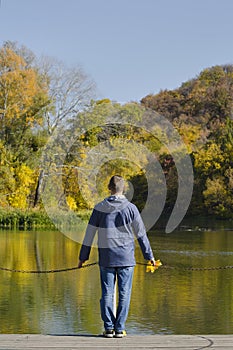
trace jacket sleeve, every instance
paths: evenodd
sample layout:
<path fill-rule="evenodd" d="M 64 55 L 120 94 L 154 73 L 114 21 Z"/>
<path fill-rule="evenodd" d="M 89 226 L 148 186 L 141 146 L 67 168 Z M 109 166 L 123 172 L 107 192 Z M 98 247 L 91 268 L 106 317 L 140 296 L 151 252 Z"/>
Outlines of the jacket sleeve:
<path fill-rule="evenodd" d="M 145 260 L 150 260 L 154 259 L 154 257 L 150 244 L 146 231 L 145 227 L 140 214 L 138 210 L 135 210 L 135 217 L 132 223 L 132 228 L 133 226 L 134 233 L 137 238 L 139 244 L 143 255 Z"/>
<path fill-rule="evenodd" d="M 84 261 L 88 260 L 89 258 L 90 253 L 92 244 L 98 227 L 98 212 L 94 209 L 92 213 L 89 221 L 87 227 L 82 245 L 80 251 L 79 256 L 79 260 Z"/>
<path fill-rule="evenodd" d="M 144 257 L 144 259 L 149 260 L 155 259 L 148 239 L 147 234 L 144 234 L 144 235 L 138 238 L 138 241 Z"/>

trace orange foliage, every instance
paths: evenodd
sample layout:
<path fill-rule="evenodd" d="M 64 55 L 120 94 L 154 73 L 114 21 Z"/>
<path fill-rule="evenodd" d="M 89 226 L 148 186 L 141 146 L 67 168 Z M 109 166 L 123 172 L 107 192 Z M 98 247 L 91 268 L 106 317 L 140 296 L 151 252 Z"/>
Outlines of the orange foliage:
<path fill-rule="evenodd" d="M 42 122 L 42 116 L 39 112 L 41 108 L 41 104 L 45 106 L 48 101 L 47 94 L 47 88 L 40 82 L 38 74 L 36 70 L 26 66 L 24 59 L 8 48 L 1 48 L 0 51 L 0 113 L 2 117 L 2 127 L 10 126 L 13 121 L 21 118 L 24 125 L 28 126 L 33 124 Z"/>

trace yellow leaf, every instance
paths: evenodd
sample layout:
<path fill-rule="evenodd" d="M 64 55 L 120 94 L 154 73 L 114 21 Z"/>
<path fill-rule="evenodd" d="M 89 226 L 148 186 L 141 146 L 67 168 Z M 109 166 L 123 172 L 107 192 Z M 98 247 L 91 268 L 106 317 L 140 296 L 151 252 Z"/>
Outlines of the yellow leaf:
<path fill-rule="evenodd" d="M 161 261 L 159 259 L 155 261 L 157 262 L 156 263 L 155 266 L 151 264 L 153 263 L 149 262 L 146 268 L 146 272 L 149 272 L 154 273 L 156 269 L 157 271 L 158 267 L 162 265 Z"/>

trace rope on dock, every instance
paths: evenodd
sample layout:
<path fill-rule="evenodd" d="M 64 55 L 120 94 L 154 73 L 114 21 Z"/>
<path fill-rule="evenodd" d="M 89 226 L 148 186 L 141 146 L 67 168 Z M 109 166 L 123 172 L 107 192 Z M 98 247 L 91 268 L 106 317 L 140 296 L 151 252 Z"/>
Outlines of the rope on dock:
<path fill-rule="evenodd" d="M 226 266 L 210 267 L 176 267 L 165 265 L 164 265 L 160 268 L 171 269 L 181 270 L 192 271 L 209 271 L 220 270 L 229 269 L 233 269 L 233 266 Z"/>
<path fill-rule="evenodd" d="M 79 269 L 78 265 L 73 267 L 63 268 L 58 269 L 42 270 L 32 270 L 14 269 L 2 267 L 0 267 L 0 270 L 3 271 L 18 273 L 37 274 L 42 274 L 57 273 L 62 272 L 73 271 Z M 229 265 L 225 266 L 213 267 L 186 267 L 176 266 L 178 267 L 166 265 L 162 265 L 159 269 L 171 269 L 175 270 L 196 271 L 211 271 L 220 270 L 233 269 L 233 266 L 229 266 Z M 83 265 L 80 269 L 81 269 L 93 266 L 98 264 L 98 262 L 94 262 L 87 264 Z M 148 266 L 148 264 L 146 263 L 137 262 L 136 264 L 139 265 Z"/>
<path fill-rule="evenodd" d="M 20 273 L 40 274 L 52 273 L 63 272 L 75 270 L 80 268 L 77 266 L 74 267 L 66 268 L 57 269 L 43 270 L 27 270 L 13 269 L 2 267 L 0 267 L 0 270 L 4 271 Z M 92 266 L 97 264 L 97 262 L 92 263 L 88 264 L 82 266 L 81 268 L 84 268 Z"/>

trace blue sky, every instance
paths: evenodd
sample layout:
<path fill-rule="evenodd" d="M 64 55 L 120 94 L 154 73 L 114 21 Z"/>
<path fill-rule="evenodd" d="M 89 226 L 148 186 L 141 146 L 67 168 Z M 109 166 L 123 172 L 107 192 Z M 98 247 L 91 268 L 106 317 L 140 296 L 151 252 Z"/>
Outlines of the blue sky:
<path fill-rule="evenodd" d="M 28 47 L 38 56 L 43 55 L 51 56 L 63 61 L 68 65 L 77 65 L 82 67 L 87 74 L 91 76 L 97 86 L 97 98 L 111 98 L 109 99 L 120 102 L 137 101 L 148 94 L 156 93 L 163 89 L 173 89 L 181 85 L 185 81 L 196 76 L 205 68 L 219 64 L 233 64 L 233 0 L 227 0 L 54 0 L 1 0 L 0 15 L 0 44 L 7 40 L 15 41 Z"/>

